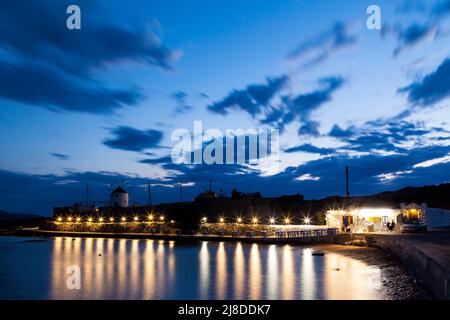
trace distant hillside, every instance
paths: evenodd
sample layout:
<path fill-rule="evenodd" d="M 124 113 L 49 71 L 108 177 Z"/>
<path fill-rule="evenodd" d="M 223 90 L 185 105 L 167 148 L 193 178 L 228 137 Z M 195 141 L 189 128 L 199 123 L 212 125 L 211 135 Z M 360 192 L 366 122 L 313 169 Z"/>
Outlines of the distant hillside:
<path fill-rule="evenodd" d="M 27 219 L 42 218 L 42 216 L 32 214 L 16 213 L 9 213 L 5 211 L 1 210 L 0 211 L 0 220 L 18 220 Z"/>
<path fill-rule="evenodd" d="M 415 202 L 419 204 L 422 203 L 427 203 L 429 207 L 432 207 L 446 209 L 450 209 L 450 184 L 443 184 L 439 185 L 418 187 L 408 187 L 396 191 L 379 193 L 375 195 L 351 198 L 358 204 L 369 204 L 388 205 L 396 207 L 400 207 L 400 203 L 408 203 Z"/>
<path fill-rule="evenodd" d="M 32 214 L 16 213 L 9 213 L 5 211 L 0 210 L 0 229 L 9 228 L 15 226 L 25 226 L 27 227 L 32 226 L 36 226 L 43 222 L 45 219 L 44 217 Z"/>

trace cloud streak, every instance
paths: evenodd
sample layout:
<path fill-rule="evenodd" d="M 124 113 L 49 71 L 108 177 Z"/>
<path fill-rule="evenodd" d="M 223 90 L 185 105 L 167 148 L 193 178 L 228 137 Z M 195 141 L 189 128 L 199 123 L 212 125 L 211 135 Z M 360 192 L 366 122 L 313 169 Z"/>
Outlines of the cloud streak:
<path fill-rule="evenodd" d="M 343 48 L 349 47 L 357 43 L 358 39 L 356 35 L 350 33 L 348 25 L 342 22 L 336 22 L 332 28 L 315 37 L 301 43 L 287 55 L 288 60 L 297 60 L 305 57 L 308 61 L 303 65 L 306 67 L 322 63 L 326 60 L 336 51 Z"/>
<path fill-rule="evenodd" d="M 147 149 L 151 149 L 158 148 L 161 141 L 163 137 L 163 133 L 160 131 L 152 129 L 148 130 L 140 130 L 133 128 L 124 126 L 120 126 L 111 130 L 112 138 L 106 139 L 102 143 L 110 148 L 128 151 L 133 151 L 138 152 L 143 151 Z"/>

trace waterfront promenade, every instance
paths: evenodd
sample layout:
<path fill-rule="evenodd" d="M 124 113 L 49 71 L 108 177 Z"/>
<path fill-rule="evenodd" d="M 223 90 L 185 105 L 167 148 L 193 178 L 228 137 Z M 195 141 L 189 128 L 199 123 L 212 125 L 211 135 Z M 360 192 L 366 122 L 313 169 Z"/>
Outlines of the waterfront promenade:
<path fill-rule="evenodd" d="M 391 253 L 401 260 L 411 274 L 418 279 L 422 281 L 425 286 L 430 289 L 434 296 L 439 299 L 450 299 L 450 229 L 433 230 L 425 234 L 413 234 L 379 233 L 359 235 L 357 237 L 364 237 L 368 245 L 376 247 Z"/>

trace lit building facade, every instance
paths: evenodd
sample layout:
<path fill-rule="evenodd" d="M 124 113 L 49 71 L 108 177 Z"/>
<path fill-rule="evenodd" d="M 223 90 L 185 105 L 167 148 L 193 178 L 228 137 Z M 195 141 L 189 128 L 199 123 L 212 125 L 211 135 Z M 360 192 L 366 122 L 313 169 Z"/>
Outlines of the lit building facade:
<path fill-rule="evenodd" d="M 329 210 L 326 214 L 326 223 L 329 228 L 337 228 L 343 232 L 362 233 L 387 231 L 387 224 L 394 222 L 395 226 L 394 230 L 398 231 L 402 223 L 402 215 L 401 210 L 388 208 L 352 208 L 354 209 L 342 210 Z"/>

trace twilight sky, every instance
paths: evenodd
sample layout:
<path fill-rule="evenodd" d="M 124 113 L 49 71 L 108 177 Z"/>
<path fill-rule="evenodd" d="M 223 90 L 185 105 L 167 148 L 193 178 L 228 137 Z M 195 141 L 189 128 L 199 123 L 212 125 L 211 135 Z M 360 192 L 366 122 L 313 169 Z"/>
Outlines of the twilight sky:
<path fill-rule="evenodd" d="M 183 180 L 184 200 L 191 200 L 213 180 L 213 189 L 228 192 L 235 187 L 243 191 L 259 191 L 266 197 L 300 192 L 308 199 L 345 194 L 344 167 L 350 165 L 352 194 L 366 194 L 412 186 L 450 182 L 450 1 L 278 0 L 238 0 L 99 1 L 2 0 L 0 4 L 0 196 L 0 210 L 50 215 L 52 207 L 85 201 L 85 183 L 89 182 L 91 199 L 101 206 L 113 187 L 121 184 L 130 191 L 130 202 L 146 203 L 146 183 L 151 181 L 154 203 L 179 201 L 178 182 Z M 178 128 L 193 130 L 195 120 L 203 120 L 203 129 L 276 128 L 280 130 L 280 164 L 278 170 L 266 172 L 253 165 L 178 165 L 171 162 L 171 133 Z M 366 8 L 371 4 L 379 5 L 382 15 L 382 30 L 368 30 Z M 72 3 L 81 7 L 81 30 L 67 30 L 66 9 Z"/>

